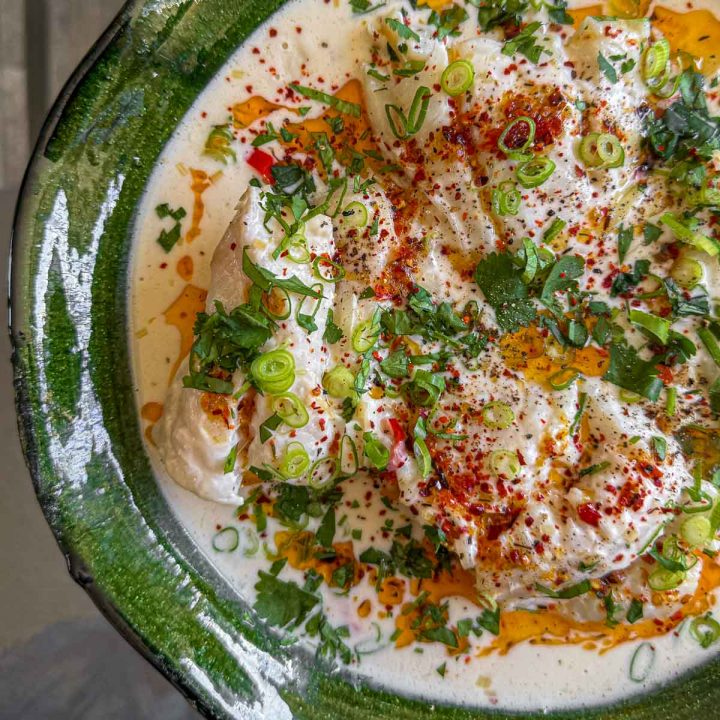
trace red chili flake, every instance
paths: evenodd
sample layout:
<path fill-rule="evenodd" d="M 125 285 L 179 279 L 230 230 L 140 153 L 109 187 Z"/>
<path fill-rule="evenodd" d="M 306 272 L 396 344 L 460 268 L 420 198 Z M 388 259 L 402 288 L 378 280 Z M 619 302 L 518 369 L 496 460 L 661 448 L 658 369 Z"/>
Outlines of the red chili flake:
<path fill-rule="evenodd" d="M 272 38 L 276 37 L 278 35 L 278 31 L 274 28 L 270 28 L 269 31 L 269 36 Z"/>
<path fill-rule="evenodd" d="M 602 516 L 595 503 L 586 503 L 579 506 L 577 510 L 579 518 L 584 522 L 592 526 L 597 527 L 599 526 L 599 522 Z"/>

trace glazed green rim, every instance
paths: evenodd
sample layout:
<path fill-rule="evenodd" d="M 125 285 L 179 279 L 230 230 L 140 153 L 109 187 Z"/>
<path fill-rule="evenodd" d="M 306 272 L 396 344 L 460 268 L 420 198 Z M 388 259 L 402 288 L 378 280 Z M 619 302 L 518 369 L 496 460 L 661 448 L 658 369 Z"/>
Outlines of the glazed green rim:
<path fill-rule="evenodd" d="M 463 720 L 506 717 L 573 717 L 654 720 L 711 717 L 720 705 L 720 661 L 714 660 L 657 691 L 608 707 L 556 713 L 510 713 L 448 707 L 393 695 L 325 665 L 300 646 L 284 645 L 281 634 L 268 630 L 198 550 L 173 515 L 156 485 L 142 442 L 130 371 L 127 296 L 130 241 L 135 212 L 157 157 L 190 105 L 240 43 L 287 0 L 132 0 L 126 6 L 68 83 L 45 125 L 24 182 L 15 219 L 12 258 L 12 325 L 17 409 L 24 452 L 41 506 L 69 564 L 70 572 L 119 631 L 209 717 L 320 720 L 413 719 Z"/>

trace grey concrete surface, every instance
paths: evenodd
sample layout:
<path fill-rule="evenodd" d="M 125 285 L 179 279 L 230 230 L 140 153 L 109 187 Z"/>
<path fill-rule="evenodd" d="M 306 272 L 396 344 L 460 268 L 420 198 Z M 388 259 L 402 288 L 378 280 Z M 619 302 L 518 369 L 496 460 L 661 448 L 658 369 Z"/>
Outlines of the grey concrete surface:
<path fill-rule="evenodd" d="M 152 718 L 181 720 L 198 717 L 180 694 L 120 637 L 68 575 L 66 565 L 38 505 L 21 451 L 17 433 L 8 335 L 0 328 L 0 720 L 141 720 Z M 11 225 L 18 190 L 28 157 L 47 110 L 74 67 L 119 10 L 123 0 L 0 0 L 0 269 L 0 296 L 7 297 L 7 272 Z"/>

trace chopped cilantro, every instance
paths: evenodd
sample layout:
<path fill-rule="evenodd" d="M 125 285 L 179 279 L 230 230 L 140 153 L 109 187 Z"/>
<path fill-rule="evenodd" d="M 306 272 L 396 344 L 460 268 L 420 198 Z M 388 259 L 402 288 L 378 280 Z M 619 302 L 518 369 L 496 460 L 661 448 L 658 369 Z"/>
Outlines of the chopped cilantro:
<path fill-rule="evenodd" d="M 600 69 L 610 83 L 615 85 L 618 81 L 618 76 L 616 71 L 612 64 L 599 52 L 597 57 L 597 61 Z"/>
<path fill-rule="evenodd" d="M 522 270 L 514 264 L 512 256 L 508 253 L 492 253 L 478 263 L 475 274 L 475 279 L 486 299 L 495 311 L 497 323 L 503 331 L 514 332 L 520 327 L 529 325 L 536 317 L 536 310 L 529 297 L 528 288 L 522 279 Z"/>
<path fill-rule="evenodd" d="M 310 611 L 320 602 L 318 597 L 300 588 L 295 582 L 289 581 L 285 582 L 265 572 L 259 571 L 259 580 L 255 587 L 258 594 L 254 607 L 259 616 L 264 619 L 272 626 L 285 627 L 291 624 L 295 626 L 301 624 Z"/>
<path fill-rule="evenodd" d="M 613 343 L 610 348 L 610 365 L 603 379 L 631 392 L 638 394 L 652 401 L 656 401 L 664 384 L 657 376 L 657 370 L 655 362 L 642 360 L 639 356 L 636 349 L 626 343 Z"/>

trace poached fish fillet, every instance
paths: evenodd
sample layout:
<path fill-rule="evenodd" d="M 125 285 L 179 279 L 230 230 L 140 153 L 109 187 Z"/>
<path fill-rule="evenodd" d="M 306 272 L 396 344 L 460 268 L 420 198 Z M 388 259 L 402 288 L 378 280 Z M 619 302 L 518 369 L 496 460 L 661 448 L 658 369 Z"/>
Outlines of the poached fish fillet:
<path fill-rule="evenodd" d="M 310 109 L 310 143 L 278 135 L 272 175 L 248 188 L 214 256 L 206 312 L 198 321 L 196 344 L 172 383 L 155 437 L 163 462 L 175 482 L 209 500 L 238 505 L 261 482 L 323 487 L 358 473 L 398 485 L 400 502 L 417 526 L 433 527 L 437 542 L 455 552 L 462 567 L 475 571 L 479 593 L 510 604 L 566 599 L 579 617 L 596 614 L 597 599 L 575 599 L 571 589 L 587 582 L 620 584 L 627 603 L 675 574 L 677 593 L 692 594 L 701 573 L 692 560 L 699 544 L 683 535 L 681 508 L 698 501 L 711 513 L 716 492 L 710 480 L 718 463 L 711 431 L 692 425 L 712 419 L 717 399 L 706 394 L 717 377 L 717 337 L 704 286 L 719 278 L 712 202 L 696 200 L 712 186 L 688 180 L 698 156 L 688 151 L 671 183 L 661 166 L 669 150 L 648 136 L 675 100 L 651 93 L 654 58 L 668 48 L 647 20 L 588 18 L 561 31 L 542 13 L 511 38 L 496 30 L 444 34 L 400 5 L 390 5 L 362 21 L 353 39 L 360 93 L 357 102 L 299 88 Z M 663 130 L 671 144 L 682 114 L 704 112 L 685 75 L 681 110 Z M 652 605 L 655 618 L 677 611 L 677 594 Z M 709 114 L 703 127 L 709 144 L 720 138 L 720 125 Z M 373 148 L 351 154 L 342 133 L 359 137 Z M 708 517 L 708 548 L 715 544 L 716 521 Z M 713 146 L 706 151 L 709 176 L 714 164 Z M 698 470 L 697 448 L 708 456 Z"/>

